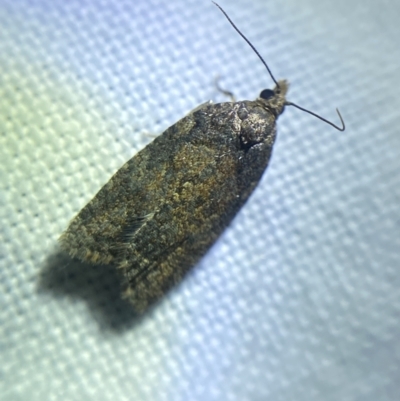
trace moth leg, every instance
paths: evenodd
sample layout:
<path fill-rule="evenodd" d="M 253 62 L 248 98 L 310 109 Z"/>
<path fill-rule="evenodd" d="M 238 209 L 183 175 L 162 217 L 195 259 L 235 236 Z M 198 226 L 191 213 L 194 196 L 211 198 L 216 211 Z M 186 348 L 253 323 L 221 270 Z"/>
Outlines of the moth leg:
<path fill-rule="evenodd" d="M 117 265 L 122 266 L 126 263 L 126 254 L 128 251 L 131 244 L 135 242 L 135 238 L 139 233 L 142 228 L 153 218 L 155 213 L 154 212 L 143 216 L 135 216 L 127 219 L 126 224 L 119 236 L 119 240 L 114 244 L 113 249 L 117 256 Z"/>
<path fill-rule="evenodd" d="M 186 116 L 190 115 L 199 110 L 209 105 L 213 104 L 213 101 L 211 100 L 209 100 L 199 105 L 193 109 L 188 113 L 187 114 Z"/>
<path fill-rule="evenodd" d="M 156 134 L 148 132 L 144 132 L 144 135 L 147 137 L 149 137 L 153 139 L 159 136 L 161 134 Z"/>
<path fill-rule="evenodd" d="M 219 84 L 220 79 L 221 79 L 220 75 L 217 75 L 214 82 L 216 89 L 223 94 L 228 97 L 229 97 L 231 102 L 236 102 L 236 99 L 233 93 L 230 91 L 223 89 Z"/>
<path fill-rule="evenodd" d="M 125 238 L 127 240 L 132 240 L 133 237 L 137 235 L 139 230 L 149 221 L 154 217 L 155 213 L 153 212 L 154 213 L 149 213 L 143 216 L 135 216 L 129 219 L 128 218 L 127 224 L 128 223 L 122 234 Z"/>

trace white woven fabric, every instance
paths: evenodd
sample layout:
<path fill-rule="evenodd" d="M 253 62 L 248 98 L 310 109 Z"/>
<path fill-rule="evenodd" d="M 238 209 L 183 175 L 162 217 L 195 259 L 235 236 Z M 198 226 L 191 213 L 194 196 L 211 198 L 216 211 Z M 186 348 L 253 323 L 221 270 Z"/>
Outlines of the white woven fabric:
<path fill-rule="evenodd" d="M 358 2 L 353 0 L 227 1 L 220 3 L 266 59 L 277 78 L 288 78 L 292 85 L 288 98 L 336 122 L 335 106 L 340 108 L 348 128 L 342 133 L 296 109 L 288 107 L 278 122 L 278 138 L 270 164 L 257 190 L 222 237 L 185 280 L 148 313 L 139 319 L 119 296 L 119 278 L 112 267 L 84 265 L 59 253 L 57 238 L 74 215 L 126 160 L 162 131 L 205 100 L 227 101 L 214 87 L 213 80 L 220 73 L 223 86 L 232 90 L 239 99 L 252 99 L 272 83 L 261 63 L 210 1 L 164 1 L 1 0 L 0 5 L 0 233 L 0 400 L 39 400 L 160 400 L 389 401 L 399 400 L 400 354 L 400 102 L 398 91 L 400 55 L 399 2 L 395 0 Z"/>

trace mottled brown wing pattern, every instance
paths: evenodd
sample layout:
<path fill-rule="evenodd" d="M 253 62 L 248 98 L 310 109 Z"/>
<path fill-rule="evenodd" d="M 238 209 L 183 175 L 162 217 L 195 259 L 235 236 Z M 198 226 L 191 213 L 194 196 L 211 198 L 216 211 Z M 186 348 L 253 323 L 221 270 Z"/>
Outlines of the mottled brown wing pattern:
<path fill-rule="evenodd" d="M 268 163 L 275 137 L 275 116 L 262 99 L 252 101 L 207 105 L 188 115 L 169 128 L 119 169 L 111 179 L 72 221 L 60 240 L 62 247 L 73 256 L 94 263 L 114 263 L 124 276 L 125 295 L 133 304 L 136 310 L 141 311 L 179 281 L 207 250 L 230 222 L 251 193 L 259 180 Z"/>

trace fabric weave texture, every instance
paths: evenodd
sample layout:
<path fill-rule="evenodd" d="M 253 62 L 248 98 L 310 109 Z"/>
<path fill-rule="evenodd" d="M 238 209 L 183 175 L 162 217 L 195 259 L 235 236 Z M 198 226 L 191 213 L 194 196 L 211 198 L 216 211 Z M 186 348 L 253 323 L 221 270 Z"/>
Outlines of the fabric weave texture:
<path fill-rule="evenodd" d="M 399 1 L 379 1 L 225 1 L 220 4 L 263 56 L 278 79 L 287 78 L 291 84 L 288 99 L 339 124 L 334 107 L 340 108 L 347 127 L 343 133 L 289 106 L 278 120 L 278 136 L 270 164 L 258 187 L 228 229 L 184 281 L 143 316 L 137 316 L 120 297 L 119 278 L 113 267 L 85 265 L 59 252 L 57 239 L 70 220 L 125 161 L 192 109 L 210 99 L 216 102 L 228 101 L 214 86 L 215 76 L 221 75 L 221 86 L 234 92 L 238 99 L 252 99 L 273 84 L 260 61 L 210 1 L 177 1 L 1 0 L 0 5 L 0 83 L 0 400 L 157 400 L 392 401 L 399 400 L 400 348 L 400 104 L 396 83 L 400 81 Z"/>

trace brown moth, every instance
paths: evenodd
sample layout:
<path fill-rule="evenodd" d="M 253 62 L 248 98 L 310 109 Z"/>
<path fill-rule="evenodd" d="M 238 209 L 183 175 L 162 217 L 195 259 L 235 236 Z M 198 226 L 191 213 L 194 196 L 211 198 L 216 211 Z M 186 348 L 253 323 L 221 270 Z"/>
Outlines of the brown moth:
<path fill-rule="evenodd" d="M 72 256 L 91 263 L 116 265 L 123 278 L 124 294 L 138 312 L 143 311 L 174 285 L 180 281 L 185 274 L 205 253 L 229 224 L 254 190 L 269 162 L 276 135 L 276 120 L 287 105 L 292 105 L 317 117 L 340 130 L 344 130 L 344 123 L 338 111 L 343 127 L 338 127 L 325 119 L 286 100 L 288 84 L 285 80 L 277 82 L 256 50 L 237 28 L 223 10 L 216 4 L 233 26 L 258 55 L 268 70 L 275 83 L 275 88 L 263 90 L 256 100 L 203 105 L 173 125 L 122 166 L 72 221 L 60 238 L 61 247 Z"/>

